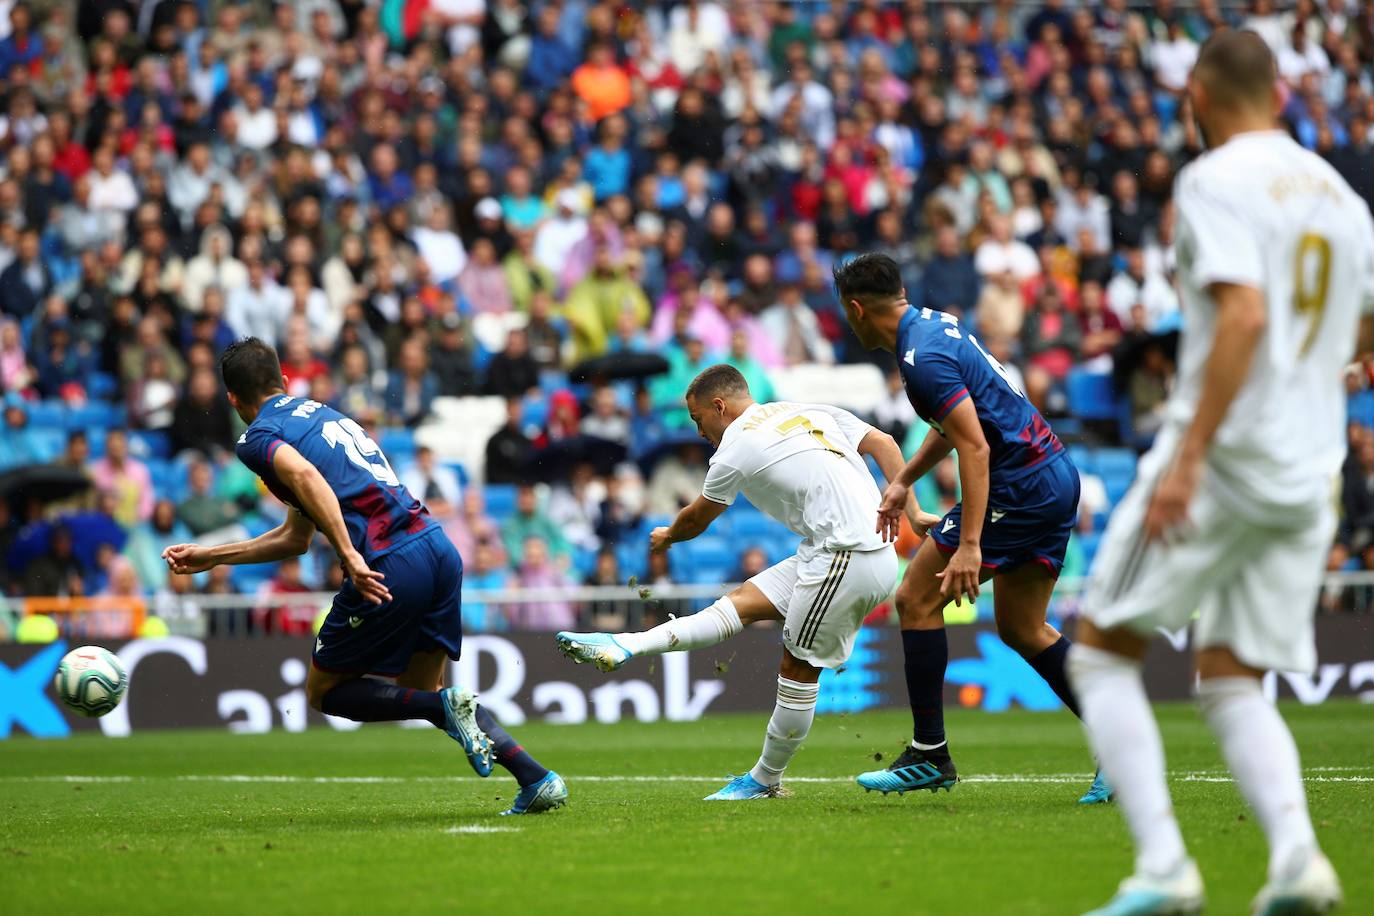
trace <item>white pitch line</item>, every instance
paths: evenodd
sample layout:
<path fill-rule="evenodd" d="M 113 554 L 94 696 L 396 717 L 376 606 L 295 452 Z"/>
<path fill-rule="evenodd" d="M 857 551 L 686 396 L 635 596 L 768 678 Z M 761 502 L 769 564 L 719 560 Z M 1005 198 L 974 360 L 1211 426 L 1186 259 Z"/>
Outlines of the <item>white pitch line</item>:
<path fill-rule="evenodd" d="M 445 783 L 469 781 L 469 776 L 313 776 L 256 774 L 186 774 L 163 777 L 120 775 L 43 775 L 0 776 L 0 782 L 119 783 L 162 781 L 201 782 L 240 784 L 398 784 L 436 782 Z M 973 774 L 961 778 L 961 782 L 973 784 L 1061 784 L 1082 782 L 1092 778 L 1092 772 L 1076 773 L 1016 774 Z M 728 779 L 728 774 L 716 775 L 570 775 L 565 777 L 569 782 L 584 783 L 713 783 Z M 1374 773 L 1370 767 L 1316 767 L 1308 770 L 1304 778 L 1306 782 L 1329 783 L 1374 783 L 1374 775 L 1352 775 Z M 1208 771 L 1179 771 L 1168 774 L 1171 779 L 1184 782 L 1232 782 L 1231 777 L 1222 770 Z M 825 777 L 788 777 L 788 783 L 811 784 L 844 784 L 853 782 L 853 775 Z M 1326 775 L 1333 772 L 1345 773 L 1350 775 Z"/>
<path fill-rule="evenodd" d="M 486 825 L 480 824 L 467 824 L 447 828 L 443 831 L 448 834 L 484 834 L 507 833 L 518 833 L 519 829 L 515 827 Z"/>

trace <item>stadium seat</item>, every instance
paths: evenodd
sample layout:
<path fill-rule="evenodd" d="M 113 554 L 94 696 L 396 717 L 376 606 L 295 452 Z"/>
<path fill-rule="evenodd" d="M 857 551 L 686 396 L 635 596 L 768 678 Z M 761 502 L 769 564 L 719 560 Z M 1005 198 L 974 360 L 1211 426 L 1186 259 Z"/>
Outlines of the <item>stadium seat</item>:
<path fill-rule="evenodd" d="M 1114 507 L 1118 503 L 1134 479 L 1137 461 L 1135 454 L 1130 449 L 1112 448 L 1099 449 L 1096 457 L 1095 466 L 1097 475 L 1102 478 L 1109 499 Z"/>
<path fill-rule="evenodd" d="M 66 408 L 64 403 L 60 400 L 51 399 L 33 402 L 26 405 L 26 409 L 30 426 L 36 428 L 43 427 L 61 430 L 65 424 Z"/>
<path fill-rule="evenodd" d="M 515 509 L 516 491 L 515 485 L 503 484 L 486 484 L 483 489 L 488 515 L 500 522 L 514 513 Z"/>
<path fill-rule="evenodd" d="M 1067 390 L 1070 410 L 1073 415 L 1084 420 L 1096 420 L 1103 421 L 1116 420 L 1118 413 L 1118 407 L 1110 375 L 1103 373 L 1095 373 L 1075 368 L 1069 374 L 1067 380 Z"/>
<path fill-rule="evenodd" d="M 1362 390 L 1350 396 L 1348 403 L 1348 415 L 1350 420 L 1368 428 L 1374 428 L 1374 390 Z"/>
<path fill-rule="evenodd" d="M 728 581 L 738 564 L 738 555 L 730 541 L 725 538 L 709 534 L 676 545 L 668 555 L 673 578 L 680 582 L 692 582 L 708 584 Z"/>
<path fill-rule="evenodd" d="M 404 427 L 386 427 L 379 432 L 378 442 L 387 458 L 393 465 L 407 463 L 412 460 L 416 451 L 416 443 L 413 431 Z"/>
<path fill-rule="evenodd" d="M 38 452 L 39 459 L 43 462 L 49 462 L 54 461 L 61 456 L 65 448 L 66 433 L 60 428 L 34 426 L 30 431 Z"/>
<path fill-rule="evenodd" d="M 171 456 L 171 442 L 170 437 L 166 432 L 150 430 L 131 430 L 128 434 L 131 454 L 146 460 L 151 458 L 166 459 Z"/>

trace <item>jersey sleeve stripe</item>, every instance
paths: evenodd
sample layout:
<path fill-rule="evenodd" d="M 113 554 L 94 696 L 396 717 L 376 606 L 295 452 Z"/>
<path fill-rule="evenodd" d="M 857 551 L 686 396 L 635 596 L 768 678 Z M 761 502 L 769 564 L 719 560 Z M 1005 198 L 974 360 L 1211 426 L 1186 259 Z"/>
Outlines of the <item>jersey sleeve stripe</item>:
<path fill-rule="evenodd" d="M 969 396 L 968 388 L 963 388 L 945 402 L 936 413 L 934 419 L 938 422 L 944 420 L 957 404 Z"/>
<path fill-rule="evenodd" d="M 279 447 L 285 444 L 283 439 L 277 438 L 272 441 L 267 447 L 266 452 L 266 458 L 269 465 L 273 462 L 275 454 Z"/>

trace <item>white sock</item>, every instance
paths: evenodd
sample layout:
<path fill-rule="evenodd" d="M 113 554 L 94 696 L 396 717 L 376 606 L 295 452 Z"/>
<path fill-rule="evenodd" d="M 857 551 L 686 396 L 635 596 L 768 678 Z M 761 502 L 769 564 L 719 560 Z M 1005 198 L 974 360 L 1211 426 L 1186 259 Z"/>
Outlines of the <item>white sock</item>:
<path fill-rule="evenodd" d="M 1248 803 L 1257 816 L 1270 846 L 1269 878 L 1293 877 L 1305 865 L 1317 846 L 1305 796 L 1297 748 L 1291 734 L 1276 708 L 1263 696 L 1259 680 L 1241 676 L 1201 680 L 1197 698 L 1205 719 L 1217 738 L 1230 769 Z"/>
<path fill-rule="evenodd" d="M 687 651 L 715 645 L 742 631 L 743 624 L 731 600 L 727 597 L 722 597 L 709 607 L 689 616 L 675 618 L 644 632 L 616 634 L 614 638 L 626 649 L 636 655 L 657 655 L 675 651 Z"/>
<path fill-rule="evenodd" d="M 1080 705 L 1083 723 L 1101 767 L 1113 788 L 1136 845 L 1136 872 L 1164 877 L 1173 873 L 1186 857 L 1186 849 L 1173 811 L 1166 781 L 1162 740 L 1143 687 L 1140 663 L 1120 655 L 1075 643 L 1068 653 L 1067 671 Z"/>
<path fill-rule="evenodd" d="M 762 755 L 749 774 L 760 784 L 771 786 L 780 783 L 782 773 L 809 731 L 814 717 L 819 689 L 819 683 L 804 683 L 779 676 L 775 709 L 768 724 Z"/>

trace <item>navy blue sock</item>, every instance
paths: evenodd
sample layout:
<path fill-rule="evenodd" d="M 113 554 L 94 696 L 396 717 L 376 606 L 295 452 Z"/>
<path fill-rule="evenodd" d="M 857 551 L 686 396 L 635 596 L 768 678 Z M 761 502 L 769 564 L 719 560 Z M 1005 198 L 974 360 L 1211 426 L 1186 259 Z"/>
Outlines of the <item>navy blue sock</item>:
<path fill-rule="evenodd" d="M 1068 709 L 1076 716 L 1081 717 L 1077 701 L 1068 682 L 1065 669 L 1065 664 L 1071 641 L 1066 637 L 1061 635 L 1058 641 L 1026 661 L 1047 683 Z"/>
<path fill-rule="evenodd" d="M 945 628 L 930 630 L 902 630 L 905 675 L 913 719 L 913 736 L 916 743 L 928 746 L 940 745 L 946 741 L 943 718 L 944 677 L 948 660 L 948 645 Z"/>
<path fill-rule="evenodd" d="M 544 778 L 550 772 L 540 764 L 513 739 L 495 719 L 485 707 L 479 705 L 476 711 L 476 722 L 492 741 L 494 758 L 500 765 L 508 770 L 522 787 L 530 785 Z"/>
<path fill-rule="evenodd" d="M 337 684 L 322 699 L 322 711 L 327 714 L 363 722 L 423 719 L 438 727 L 444 726 L 444 710 L 439 692 L 416 690 L 368 678 L 360 677 Z"/>

